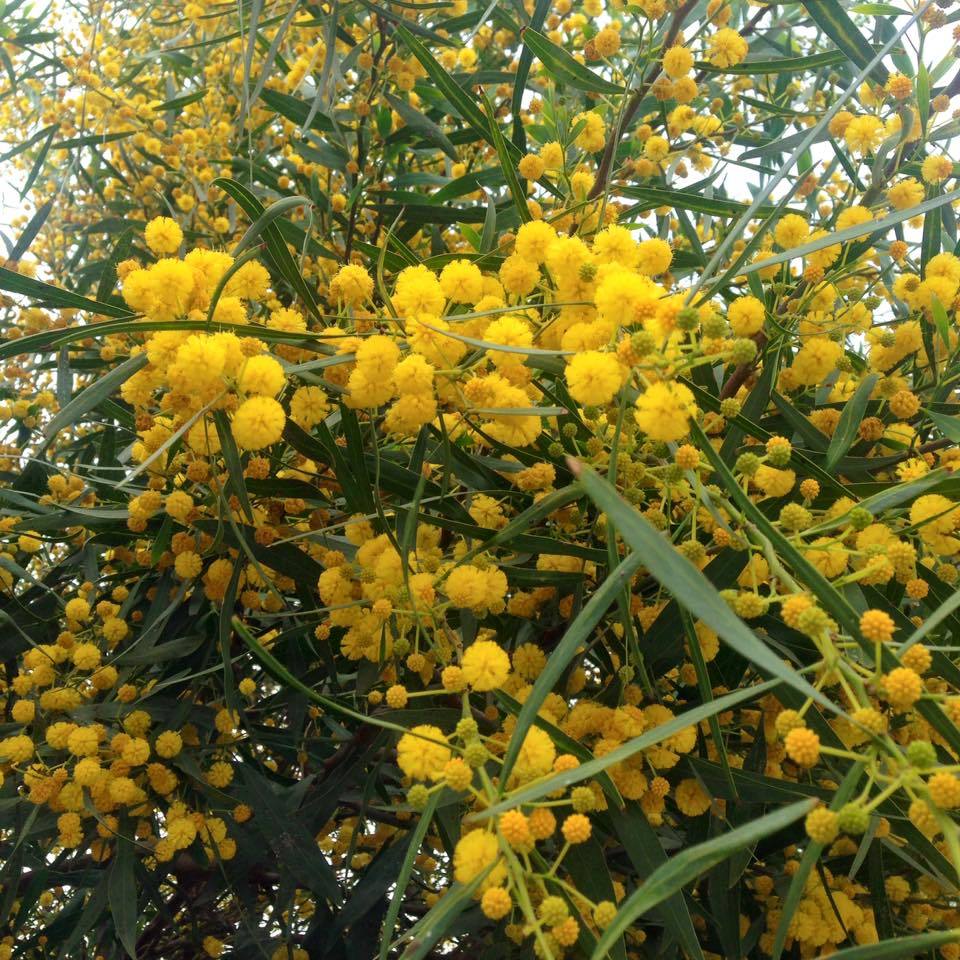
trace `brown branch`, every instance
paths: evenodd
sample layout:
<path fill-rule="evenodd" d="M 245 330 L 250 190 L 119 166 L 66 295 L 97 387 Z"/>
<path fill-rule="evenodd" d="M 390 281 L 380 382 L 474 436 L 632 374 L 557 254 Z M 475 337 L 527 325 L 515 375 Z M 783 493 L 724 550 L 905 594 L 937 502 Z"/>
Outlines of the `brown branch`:
<path fill-rule="evenodd" d="M 735 396 L 739 389 L 747 380 L 756 368 L 756 359 L 747 363 L 738 365 L 723 386 L 720 393 L 720 400 Z M 768 340 L 764 333 L 761 331 L 754 335 L 753 339 L 757 346 L 757 359 Z"/>
<path fill-rule="evenodd" d="M 643 99 L 662 71 L 662 57 L 654 66 L 650 73 L 635 91 L 620 120 L 606 142 L 594 185 L 588 195 L 587 200 L 596 199 L 605 189 L 610 176 L 617 149 L 624 133 L 633 119 Z M 671 47 L 679 34 L 686 16 L 696 4 L 696 0 L 687 0 L 676 12 L 661 49 L 664 52 Z M 766 6 L 757 11 L 740 32 L 742 36 L 749 36 L 770 9 Z M 696 78 L 701 81 L 703 73 Z"/>
<path fill-rule="evenodd" d="M 642 80 L 640 85 L 634 92 L 624 111 L 619 123 L 611 131 L 606 143 L 594 185 L 587 196 L 587 200 L 593 200 L 603 192 L 609 179 L 616 152 L 623 134 L 630 124 L 638 110 L 643 99 L 650 88 L 662 71 L 662 61 L 658 60 L 649 74 Z M 698 0 L 687 0 L 675 13 L 662 47 L 664 51 L 671 47 L 680 31 L 687 15 L 696 4 Z"/>

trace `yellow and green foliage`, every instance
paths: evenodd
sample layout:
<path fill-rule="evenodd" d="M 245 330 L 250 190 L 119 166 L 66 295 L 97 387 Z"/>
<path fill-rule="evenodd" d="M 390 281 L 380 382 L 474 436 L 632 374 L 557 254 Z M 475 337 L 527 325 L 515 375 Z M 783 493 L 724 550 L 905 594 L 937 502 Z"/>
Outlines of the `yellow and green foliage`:
<path fill-rule="evenodd" d="M 424 960 L 438 958 L 754 960 L 960 958 L 960 377 L 957 122 L 959 11 L 950 0 L 850 4 L 841 0 L 541 0 L 149 2 L 0 0 L 0 179 L 5 256 L 0 276 L 0 959 Z"/>

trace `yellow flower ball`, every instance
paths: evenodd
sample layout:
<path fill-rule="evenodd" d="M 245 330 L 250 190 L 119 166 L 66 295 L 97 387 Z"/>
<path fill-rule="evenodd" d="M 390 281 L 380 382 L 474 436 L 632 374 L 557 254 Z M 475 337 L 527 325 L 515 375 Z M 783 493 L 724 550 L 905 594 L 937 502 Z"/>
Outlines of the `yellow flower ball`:
<path fill-rule="evenodd" d="M 147 246 L 153 253 L 158 255 L 173 254 L 178 250 L 183 240 L 183 233 L 179 225 L 173 219 L 161 216 L 152 219 L 146 226 L 144 236 Z"/>
<path fill-rule="evenodd" d="M 257 450 L 271 445 L 280 440 L 285 426 L 286 416 L 281 405 L 271 397 L 253 396 L 244 401 L 237 410 L 231 422 L 231 431 L 236 442 L 242 449 Z"/>

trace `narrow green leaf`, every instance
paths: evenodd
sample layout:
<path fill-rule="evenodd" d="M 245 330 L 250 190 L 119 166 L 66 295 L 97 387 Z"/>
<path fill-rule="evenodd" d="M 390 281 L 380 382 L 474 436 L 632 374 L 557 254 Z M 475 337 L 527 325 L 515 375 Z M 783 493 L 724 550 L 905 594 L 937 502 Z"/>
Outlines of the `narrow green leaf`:
<path fill-rule="evenodd" d="M 135 317 L 134 313 L 126 308 L 95 301 L 63 289 L 22 275 L 6 268 L 0 266 L 0 290 L 26 297 L 36 304 L 58 308 L 69 308 L 87 311 L 98 315 L 125 319 Z M 22 342 L 16 353 L 23 352 Z"/>
<path fill-rule="evenodd" d="M 857 28 L 838 0 L 800 0 L 815 24 L 834 41 L 840 51 L 859 67 L 864 69 L 874 58 L 874 49 Z M 869 71 L 878 83 L 883 84 L 887 78 L 887 71 L 879 61 Z"/>
<path fill-rule="evenodd" d="M 943 437 L 955 443 L 960 443 L 960 417 L 943 414 L 925 408 L 924 413 L 932 422 L 942 434 Z"/>
<path fill-rule="evenodd" d="M 296 195 L 278 199 L 273 203 L 251 224 L 233 250 L 232 256 L 236 258 L 259 238 L 273 222 L 290 210 L 303 206 L 309 208 L 311 204 L 310 200 L 302 196 Z"/>
<path fill-rule="evenodd" d="M 780 59 L 747 59 L 743 63 L 729 67 L 718 67 L 708 62 L 697 63 L 697 68 L 709 74 L 732 74 L 750 76 L 757 76 L 765 74 L 778 74 L 793 75 L 824 67 L 840 65 L 848 62 L 848 58 L 840 51 L 829 51 L 802 57 L 791 57 Z"/>
<path fill-rule="evenodd" d="M 527 27 L 522 34 L 523 43 L 540 59 L 547 71 L 554 79 L 580 90 L 598 94 L 619 95 L 625 93 L 625 88 L 601 77 L 579 62 L 565 50 L 531 27 Z"/>
<path fill-rule="evenodd" d="M 937 931 L 888 940 L 878 943 L 844 949 L 831 954 L 832 960 L 906 960 L 948 943 L 960 942 L 960 931 L 955 930 Z"/>
<path fill-rule="evenodd" d="M 75 423 L 85 414 L 94 409 L 98 404 L 112 396 L 116 390 L 134 374 L 145 366 L 148 360 L 146 354 L 142 353 L 129 358 L 98 379 L 76 396 L 51 419 L 44 429 L 44 436 L 49 439 L 66 427 Z"/>
<path fill-rule="evenodd" d="M 515 792 L 509 797 L 467 817 L 472 821 L 483 821 L 508 809 L 512 809 L 537 800 L 553 792 L 594 777 L 600 772 L 628 759 L 637 753 L 659 743 L 715 714 L 721 713 L 751 699 L 759 698 L 780 686 L 780 680 L 769 680 L 751 687 L 745 687 L 689 710 L 625 743 L 599 758 L 587 762 L 572 770 L 561 772 Z"/>
<path fill-rule="evenodd" d="M 871 373 L 863 379 L 852 396 L 846 402 L 827 450 L 824 469 L 830 472 L 854 443 L 872 392 L 879 378 L 877 374 Z"/>
<path fill-rule="evenodd" d="M 440 798 L 440 792 L 433 792 L 424 810 L 420 813 L 399 872 L 396 878 L 395 888 L 381 929 L 381 939 L 379 953 L 379 960 L 387 960 L 392 944 L 393 935 L 406 892 L 407 884 L 412 873 L 415 861 L 427 832 L 432 822 L 434 813 Z"/>
<path fill-rule="evenodd" d="M 611 819 L 615 832 L 641 881 L 645 881 L 655 871 L 668 862 L 667 856 L 655 831 L 638 805 L 632 804 L 621 810 L 609 810 L 607 816 Z M 679 891 L 664 899 L 660 908 L 666 927 L 688 955 L 696 960 L 703 960 L 704 954 L 683 893 Z"/>
<path fill-rule="evenodd" d="M 269 222 L 263 230 L 269 259 L 277 273 L 288 282 L 310 312 L 316 317 L 320 318 L 316 297 L 312 289 L 308 286 L 290 252 L 276 222 Z M 260 201 L 243 185 L 229 178 L 219 177 L 212 182 L 222 189 L 234 199 L 252 221 L 256 222 L 264 215 L 265 209 Z"/>
<path fill-rule="evenodd" d="M 737 617 L 700 570 L 674 548 L 642 515 L 620 498 L 612 486 L 589 467 L 583 466 L 580 470 L 580 480 L 584 490 L 613 523 L 623 538 L 636 552 L 641 554 L 649 571 L 671 594 L 678 602 L 715 631 L 730 647 L 765 673 L 777 678 L 830 710 L 836 709 L 832 703 L 769 648 Z"/>
<path fill-rule="evenodd" d="M 490 132 L 490 137 L 496 149 L 503 174 L 510 192 L 521 223 L 526 223 L 532 219 L 527 203 L 526 194 L 519 180 L 517 168 L 511 157 L 508 143 L 503 136 L 496 118 L 496 112 L 488 97 L 484 96 Z"/>
<path fill-rule="evenodd" d="M 494 146 L 487 121 L 476 100 L 453 80 L 449 74 L 422 43 L 405 27 L 405 26 L 397 24 L 396 34 L 420 62 L 426 71 L 430 79 L 436 86 L 462 119 L 484 140 Z"/>
<path fill-rule="evenodd" d="M 403 120 L 406 126 L 420 134 L 424 140 L 436 146 L 455 162 L 459 159 L 455 147 L 445 133 L 431 120 L 423 113 L 402 99 L 389 93 L 384 93 L 385 97 L 395 111 Z"/>
<path fill-rule="evenodd" d="M 504 757 L 500 781 L 502 795 L 526 735 L 542 705 L 579 649 L 586 641 L 618 593 L 630 584 L 631 578 L 644 562 L 640 553 L 636 552 L 624 559 L 605 579 L 570 625 L 537 677 L 524 702 Z"/>
<path fill-rule="evenodd" d="M 613 943 L 641 916 L 727 857 L 790 825 L 808 813 L 816 803 L 811 800 L 800 800 L 698 845 L 683 850 L 653 872 L 642 885 L 624 901 L 612 923 L 604 930 L 591 959 L 602 960 Z"/>
<path fill-rule="evenodd" d="M 157 112 L 178 112 L 184 107 L 201 100 L 207 93 L 207 89 L 203 88 L 171 99 L 156 105 L 152 108 Z"/>
<path fill-rule="evenodd" d="M 517 149 L 522 152 L 526 150 L 526 135 L 522 118 L 523 99 L 529 73 L 533 58 L 533 50 L 524 44 L 521 51 L 514 80 L 511 107 L 511 113 L 513 117 L 513 129 L 512 140 Z M 528 28 L 540 32 L 551 7 L 551 0 L 537 0 Z"/>
<path fill-rule="evenodd" d="M 48 200 L 38 208 L 25 227 L 11 250 L 9 256 L 9 261 L 17 261 L 28 251 L 31 244 L 39 232 L 53 208 L 53 200 Z"/>
<path fill-rule="evenodd" d="M 771 953 L 771 960 L 779 960 L 786 942 L 791 921 L 804 894 L 808 878 L 823 849 L 823 845 L 810 841 L 805 849 L 797 870 L 793 876 L 782 906 L 782 915 L 776 931 Z M 829 806 L 831 810 L 837 811 L 851 798 L 863 774 L 864 763 L 857 763 L 852 766 L 835 792 Z"/>
<path fill-rule="evenodd" d="M 232 433 L 231 427 L 225 411 L 219 410 L 214 413 L 214 419 L 223 457 L 227 472 L 226 480 L 229 488 L 233 490 L 237 497 L 248 521 L 253 523 L 253 512 L 244 480 L 244 470 L 237 445 Z"/>
<path fill-rule="evenodd" d="M 134 874 L 135 855 L 132 841 L 122 836 L 117 836 L 115 851 L 109 870 L 107 880 L 109 906 L 113 919 L 116 935 L 128 955 L 136 960 L 138 910 L 137 905 L 137 885 Z"/>

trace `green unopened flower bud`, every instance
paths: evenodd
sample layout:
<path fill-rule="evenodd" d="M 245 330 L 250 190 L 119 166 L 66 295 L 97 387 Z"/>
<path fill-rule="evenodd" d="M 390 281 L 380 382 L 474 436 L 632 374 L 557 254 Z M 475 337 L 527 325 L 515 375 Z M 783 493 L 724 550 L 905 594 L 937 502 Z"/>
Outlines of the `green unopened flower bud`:
<path fill-rule="evenodd" d="M 639 356 L 644 356 L 651 352 L 655 346 L 655 339 L 652 334 L 646 331 L 640 331 L 633 334 L 631 338 L 631 349 Z"/>
<path fill-rule="evenodd" d="M 421 811 L 425 809 L 429 801 L 429 790 L 424 784 L 415 784 L 409 790 L 407 794 L 407 802 L 415 811 Z"/>
<path fill-rule="evenodd" d="M 705 337 L 711 339 L 721 339 L 725 337 L 729 331 L 728 325 L 724 317 L 715 314 L 702 322 L 702 332 Z"/>
<path fill-rule="evenodd" d="M 563 425 L 562 432 L 565 437 L 572 439 L 577 435 L 578 429 L 575 423 L 568 422 Z"/>
<path fill-rule="evenodd" d="M 744 453 L 739 456 L 735 464 L 735 470 L 744 476 L 751 477 L 756 474 L 761 465 L 760 459 L 757 455 L 750 453 Z"/>
<path fill-rule="evenodd" d="M 464 750 L 463 757 L 464 761 L 472 768 L 477 768 L 481 766 L 486 762 L 488 754 L 486 748 L 481 741 L 476 740 L 467 744 Z"/>
<path fill-rule="evenodd" d="M 677 316 L 676 323 L 678 328 L 685 331 L 691 331 L 696 329 L 700 322 L 699 312 L 695 309 L 687 307 L 682 309 Z"/>
<path fill-rule="evenodd" d="M 479 729 L 477 721 L 472 718 L 464 717 L 457 724 L 455 730 L 456 736 L 465 741 L 471 741 L 477 738 Z"/>
<path fill-rule="evenodd" d="M 855 507 L 850 513 L 850 523 L 854 530 L 862 531 L 873 522 L 873 516 L 868 509 L 861 507 Z"/>
<path fill-rule="evenodd" d="M 553 441 L 548 448 L 548 453 L 551 458 L 556 459 L 561 457 L 564 455 L 565 451 L 562 444 L 557 441 Z"/>
<path fill-rule="evenodd" d="M 749 363 L 755 358 L 757 350 L 756 345 L 753 341 L 747 338 L 740 338 L 735 341 L 731 350 L 731 358 L 734 363 L 738 364 L 745 364 Z"/>
<path fill-rule="evenodd" d="M 409 653 L 410 647 L 410 643 L 408 639 L 404 637 L 398 637 L 393 644 L 393 652 L 395 656 L 400 658 L 404 657 Z"/>
<path fill-rule="evenodd" d="M 684 473 L 683 469 L 676 464 L 670 464 L 664 468 L 662 476 L 667 483 L 675 484 L 679 482 L 683 479 Z"/>
<path fill-rule="evenodd" d="M 799 615 L 797 622 L 797 626 L 800 631 L 810 637 L 816 637 L 820 636 L 830 628 L 830 620 L 826 613 L 818 607 L 812 606 Z"/>
<path fill-rule="evenodd" d="M 721 597 L 733 611 L 735 608 L 739 594 L 737 590 L 731 589 L 724 589 L 719 592 Z"/>
<path fill-rule="evenodd" d="M 696 564 L 705 559 L 706 555 L 706 548 L 699 541 L 693 540 L 683 542 L 679 547 L 679 550 L 687 559 Z"/>
<path fill-rule="evenodd" d="M 574 811 L 580 813 L 586 813 L 596 809 L 596 798 L 592 790 L 589 787 L 581 786 L 573 789 L 571 793 L 571 800 Z"/>
<path fill-rule="evenodd" d="M 658 530 L 665 530 L 669 522 L 661 511 L 650 508 L 644 514 L 645 518 Z"/>
<path fill-rule="evenodd" d="M 918 740 L 910 743 L 907 748 L 906 753 L 906 757 L 909 763 L 914 767 L 921 770 L 927 769 L 933 766 L 937 761 L 937 756 L 935 748 L 929 741 L 923 740 Z"/>
<path fill-rule="evenodd" d="M 841 831 L 853 836 L 861 835 L 866 832 L 869 825 L 870 814 L 861 803 L 852 802 L 844 805 L 838 813 L 838 825 Z"/>
<path fill-rule="evenodd" d="M 812 516 L 811 512 L 799 504 L 791 503 L 784 506 L 780 513 L 779 519 L 782 526 L 786 529 L 792 531 L 796 531 L 801 530 L 811 525 L 812 521 Z"/>
<path fill-rule="evenodd" d="M 658 441 L 651 444 L 651 451 L 654 457 L 660 459 L 664 459 L 671 455 L 666 443 Z"/>
<path fill-rule="evenodd" d="M 720 404 L 720 412 L 722 416 L 729 419 L 737 416 L 741 413 L 742 406 L 740 401 L 733 397 L 729 397 L 722 400 Z"/>
<path fill-rule="evenodd" d="M 581 265 L 579 271 L 580 281 L 589 283 L 595 279 L 597 273 L 597 269 L 596 265 L 590 262 L 586 262 Z"/>
<path fill-rule="evenodd" d="M 604 450 L 604 442 L 598 437 L 589 437 L 586 443 L 586 448 L 589 454 L 595 456 Z"/>

